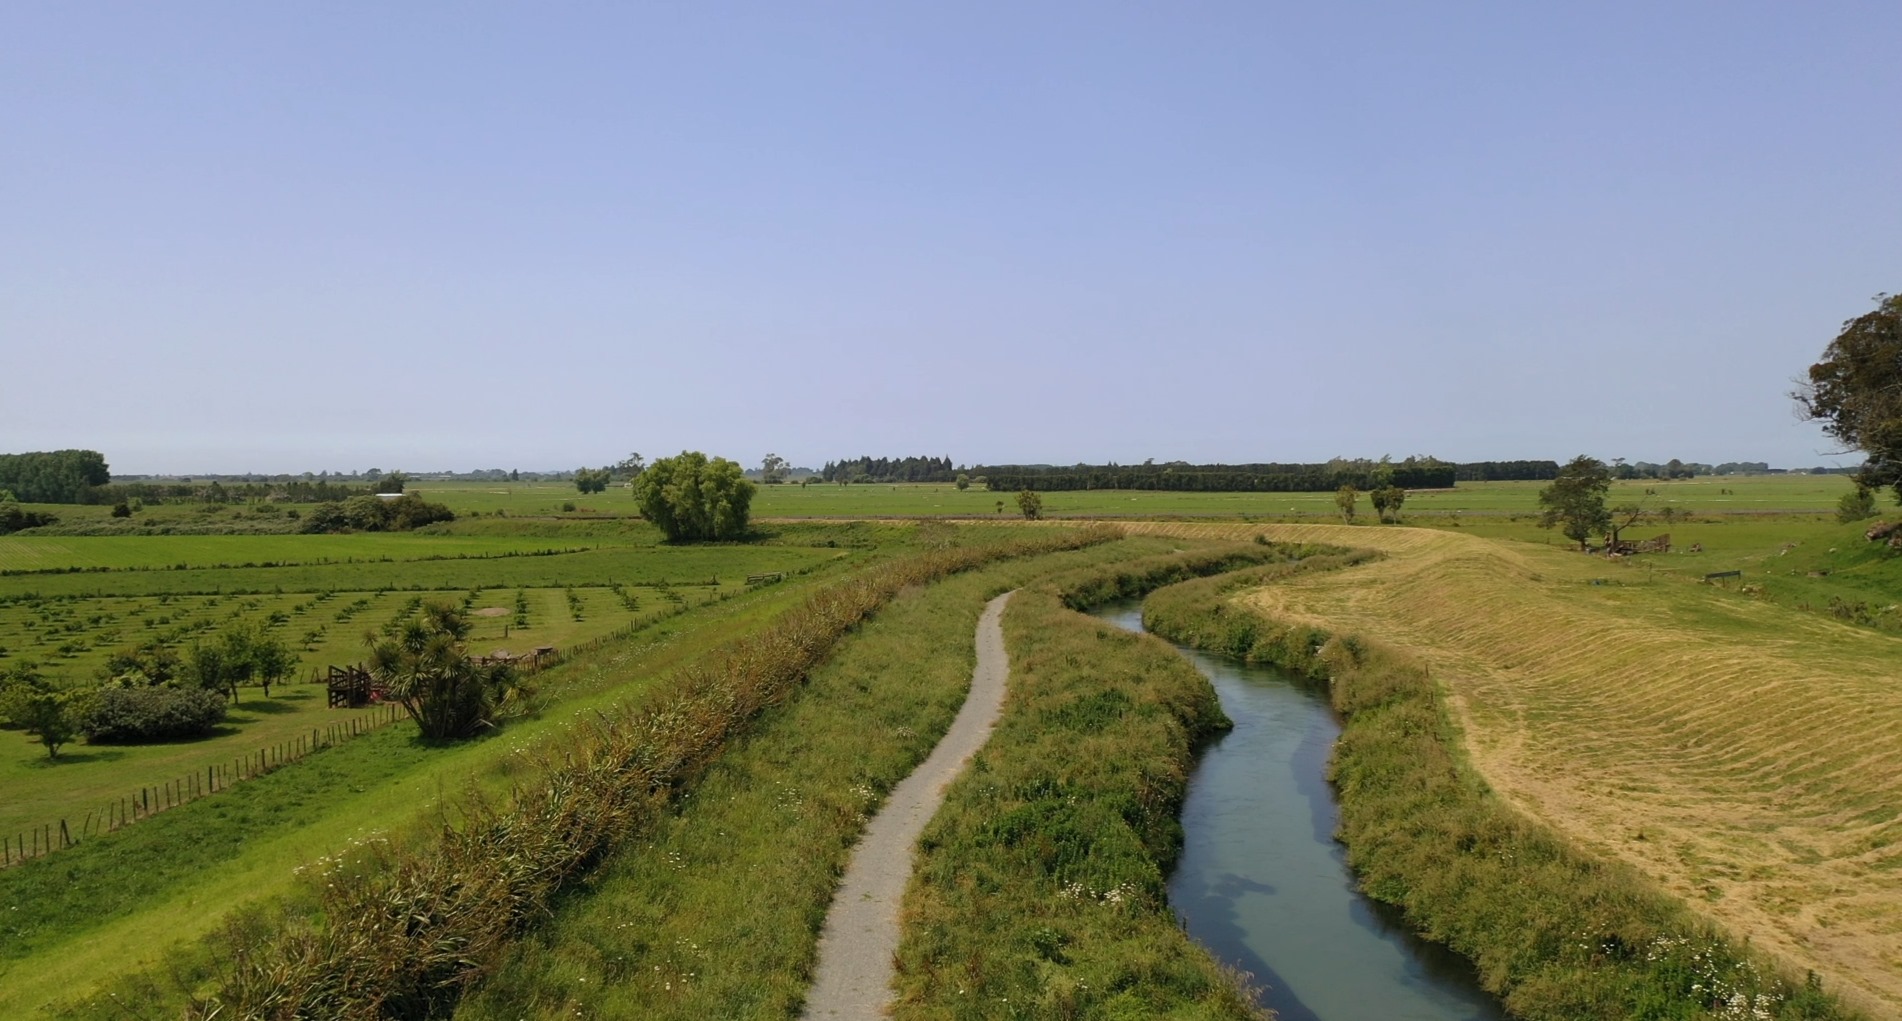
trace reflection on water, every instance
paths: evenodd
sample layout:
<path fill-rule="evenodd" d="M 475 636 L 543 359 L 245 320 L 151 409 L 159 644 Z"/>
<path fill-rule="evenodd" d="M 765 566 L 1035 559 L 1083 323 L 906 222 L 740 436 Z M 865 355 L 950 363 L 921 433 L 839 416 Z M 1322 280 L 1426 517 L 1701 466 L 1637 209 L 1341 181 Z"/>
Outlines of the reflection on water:
<path fill-rule="evenodd" d="M 1411 937 L 1386 908 L 1357 893 L 1340 845 L 1333 838 L 1338 812 L 1325 777 L 1326 760 L 1340 730 L 1322 691 L 1269 669 L 1184 649 L 1213 684 L 1235 728 L 1205 751 L 1191 780 L 1182 816 L 1186 846 L 1169 885 L 1170 901 L 1192 935 L 1224 960 L 1252 974 L 1264 991 L 1262 1001 L 1287 1021 L 1486 1021 L 1505 1017 L 1495 1000 L 1478 987 L 1469 964 L 1442 948 Z M 1139 605 L 1132 602 L 1104 607 L 1097 615 L 1128 630 L 1142 631 Z"/>

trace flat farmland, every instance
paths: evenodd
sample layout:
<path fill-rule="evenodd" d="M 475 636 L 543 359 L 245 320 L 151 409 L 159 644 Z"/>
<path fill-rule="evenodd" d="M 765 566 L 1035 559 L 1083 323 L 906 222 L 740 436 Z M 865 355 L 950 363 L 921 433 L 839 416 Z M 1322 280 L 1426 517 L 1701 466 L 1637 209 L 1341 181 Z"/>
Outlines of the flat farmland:
<path fill-rule="evenodd" d="M 958 516 L 1017 518 L 1015 493 L 991 492 L 975 486 L 960 493 L 954 485 L 914 483 L 841 486 L 830 484 L 762 486 L 753 503 L 754 515 L 768 518 Z M 1844 476 L 1772 475 L 1700 478 L 1668 482 L 1638 480 L 1614 483 L 1608 500 L 1613 504 L 1644 501 L 1647 507 L 1707 515 L 1830 511 L 1853 484 Z M 1045 516 L 1137 518 L 1171 516 L 1338 519 L 1333 493 L 1210 493 L 1114 490 L 1042 492 Z M 1537 515 L 1537 494 L 1544 482 L 1462 483 L 1451 489 L 1410 492 L 1404 511 L 1408 516 Z M 1363 495 L 1359 512 L 1371 518 L 1373 509 Z"/>
<path fill-rule="evenodd" d="M 461 606 L 473 627 L 466 644 L 473 652 L 521 655 L 544 645 L 564 650 L 712 605 L 749 590 L 749 575 L 796 575 L 855 556 L 850 550 L 811 544 L 669 546 L 643 525 L 599 536 L 583 522 L 568 528 L 556 522 L 533 534 L 0 536 L 0 608 L 0 671 L 30 664 L 56 685 L 79 689 L 98 682 L 109 656 L 120 650 L 156 643 L 182 654 L 235 621 L 261 622 L 300 656 L 291 684 L 274 686 L 269 700 L 255 687 L 245 689 L 227 723 L 207 739 L 161 745 L 104 747 L 73 743 L 54 764 L 35 741 L 17 730 L 0 730 L 0 830 L 9 835 L 64 818 L 76 825 L 107 802 L 146 786 L 173 781 L 349 718 L 351 711 L 329 709 L 322 685 L 312 683 L 328 666 L 358 663 L 368 635 L 386 633 L 428 601 Z"/>
<path fill-rule="evenodd" d="M 569 543 L 529 536 L 394 534 L 320 535 L 29 536 L 0 536 L 0 573 L 111 568 L 197 569 L 266 563 L 288 565 L 379 562 L 527 554 L 574 547 L 591 548 L 602 544 L 596 539 Z"/>

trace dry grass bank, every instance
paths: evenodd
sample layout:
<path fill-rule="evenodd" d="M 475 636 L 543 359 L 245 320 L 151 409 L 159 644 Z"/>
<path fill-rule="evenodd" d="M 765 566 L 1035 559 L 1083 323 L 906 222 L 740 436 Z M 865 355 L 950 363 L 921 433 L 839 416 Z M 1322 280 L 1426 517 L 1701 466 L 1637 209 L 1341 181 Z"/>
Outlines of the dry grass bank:
<path fill-rule="evenodd" d="M 1378 563 L 1304 576 L 1244 596 L 1278 620 L 1307 620 L 1384 639 L 1423 655 L 1452 698 L 1474 765 L 1499 794 L 1589 850 L 1627 861 L 1734 933 L 1823 978 L 1881 1016 L 1902 1016 L 1902 710 L 1902 640 L 1675 579 L 1657 578 L 1574 554 L 1438 531 L 1371 527 L 1130 524 L 1129 530 L 1203 538 L 1248 536 L 1380 548 L 1390 555 Z"/>

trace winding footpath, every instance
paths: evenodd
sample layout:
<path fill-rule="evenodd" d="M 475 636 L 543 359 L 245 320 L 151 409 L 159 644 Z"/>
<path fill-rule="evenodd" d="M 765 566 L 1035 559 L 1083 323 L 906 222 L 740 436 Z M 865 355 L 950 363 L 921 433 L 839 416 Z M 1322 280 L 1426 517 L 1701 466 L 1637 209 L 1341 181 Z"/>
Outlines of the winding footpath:
<path fill-rule="evenodd" d="M 873 1021 L 884 1017 L 891 998 L 895 954 L 899 939 L 899 910 L 912 870 L 915 845 L 924 828 L 943 802 L 945 792 L 987 740 L 1001 712 L 1009 669 L 1000 620 L 1011 593 L 1005 593 L 988 603 L 976 627 L 976 664 L 968 697 L 951 726 L 923 764 L 899 784 L 865 831 L 831 904 L 817 950 L 818 960 L 802 1018 L 808 1021 Z"/>

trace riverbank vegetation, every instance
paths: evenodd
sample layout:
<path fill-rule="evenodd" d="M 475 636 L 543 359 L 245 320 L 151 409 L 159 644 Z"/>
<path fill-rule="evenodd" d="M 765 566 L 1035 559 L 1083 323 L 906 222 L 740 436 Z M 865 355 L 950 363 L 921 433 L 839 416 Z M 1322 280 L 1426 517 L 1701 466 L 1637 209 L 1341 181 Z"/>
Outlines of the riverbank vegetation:
<path fill-rule="evenodd" d="M 1473 960 L 1482 981 L 1517 1017 L 1571 1021 L 1583 1018 L 1848 1018 L 1856 1015 L 1823 991 L 1814 976 L 1791 980 L 1749 947 L 1730 940 L 1629 868 L 1582 853 L 1493 794 L 1472 774 L 1440 691 L 1420 659 L 1364 635 L 1332 628 L 1314 618 L 1280 619 L 1232 601 L 1237 592 L 1275 580 L 1353 563 L 1353 554 L 1186 583 L 1152 594 L 1144 609 L 1147 628 L 1182 643 L 1276 666 L 1329 682 L 1332 700 L 1345 721 L 1329 774 L 1341 797 L 1341 838 L 1364 890 L 1401 909 L 1415 930 Z"/>
<path fill-rule="evenodd" d="M 905 908 L 895 1017 L 904 1021 L 994 1017 L 1005 1008 L 1035 1017 L 1253 1018 L 1263 1016 L 1244 977 L 1225 968 L 1183 933 L 1167 904 L 1165 881 L 1182 845 L 1179 811 L 1196 750 L 1228 725 L 1208 681 L 1164 642 L 1108 626 L 1071 608 L 1139 593 L 1164 582 L 1311 552 L 1292 546 L 1216 546 L 1072 573 L 1033 584 L 1013 598 L 1003 621 L 1011 665 L 1010 691 L 997 729 L 926 830 Z"/>

